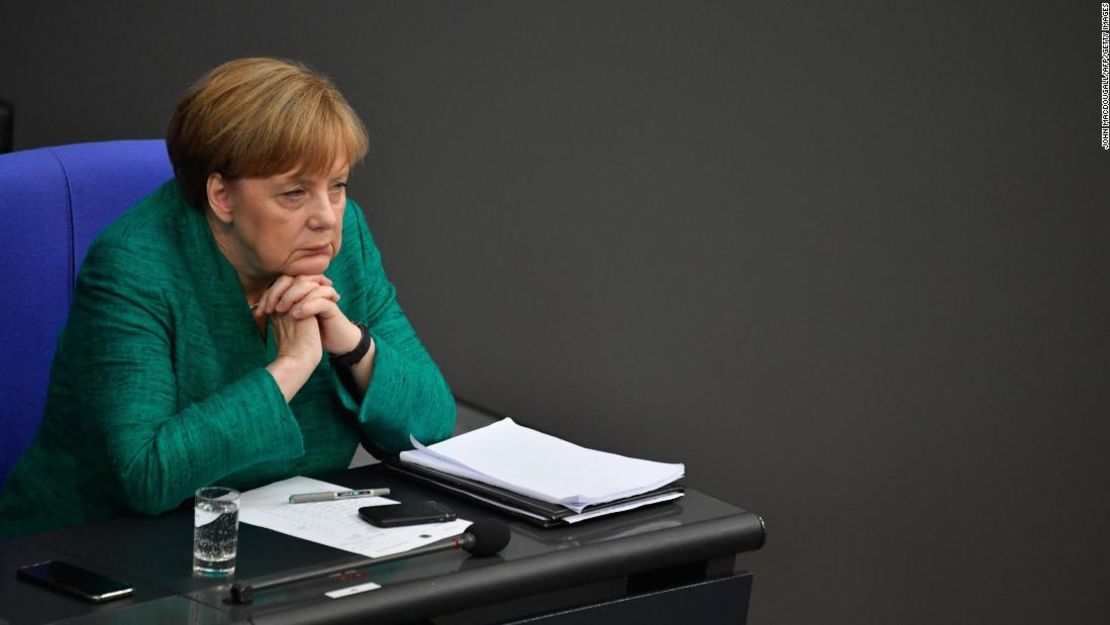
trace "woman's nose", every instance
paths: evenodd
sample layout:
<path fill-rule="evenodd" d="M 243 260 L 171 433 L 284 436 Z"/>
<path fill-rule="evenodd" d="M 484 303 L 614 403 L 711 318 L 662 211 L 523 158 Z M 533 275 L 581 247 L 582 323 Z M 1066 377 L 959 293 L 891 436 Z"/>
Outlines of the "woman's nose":
<path fill-rule="evenodd" d="M 329 229 L 335 226 L 337 221 L 336 209 L 326 192 L 314 198 L 313 209 L 309 221 L 309 226 L 314 229 L 318 230 L 323 229 Z"/>

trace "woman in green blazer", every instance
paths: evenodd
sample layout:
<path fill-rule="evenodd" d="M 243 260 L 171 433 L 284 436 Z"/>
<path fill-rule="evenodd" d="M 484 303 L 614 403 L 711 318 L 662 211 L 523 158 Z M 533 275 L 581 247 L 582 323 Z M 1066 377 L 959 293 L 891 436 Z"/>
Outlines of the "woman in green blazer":
<path fill-rule="evenodd" d="M 128 511 L 155 514 L 177 507 L 200 487 L 215 483 L 245 489 L 299 474 L 314 474 L 346 468 L 360 439 L 375 453 L 394 453 L 410 447 L 410 436 L 426 444 L 447 438 L 454 427 L 455 409 L 450 390 L 402 312 L 360 208 L 345 196 L 349 169 L 363 158 L 368 142 L 361 122 L 331 82 L 298 64 L 270 59 L 238 59 L 212 70 L 183 96 L 169 124 L 167 145 L 175 176 L 100 233 L 82 265 L 70 314 L 55 355 L 44 419 L 34 443 L 10 474 L 0 497 L 0 538 L 111 517 Z"/>

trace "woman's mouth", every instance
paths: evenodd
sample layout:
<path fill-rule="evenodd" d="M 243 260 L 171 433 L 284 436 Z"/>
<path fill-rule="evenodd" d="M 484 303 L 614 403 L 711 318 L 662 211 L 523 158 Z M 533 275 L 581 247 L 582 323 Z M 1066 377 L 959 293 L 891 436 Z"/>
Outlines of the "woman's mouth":
<path fill-rule="evenodd" d="M 326 243 L 321 245 L 313 247 L 307 247 L 301 249 L 309 254 L 330 254 L 331 250 L 331 243 Z"/>

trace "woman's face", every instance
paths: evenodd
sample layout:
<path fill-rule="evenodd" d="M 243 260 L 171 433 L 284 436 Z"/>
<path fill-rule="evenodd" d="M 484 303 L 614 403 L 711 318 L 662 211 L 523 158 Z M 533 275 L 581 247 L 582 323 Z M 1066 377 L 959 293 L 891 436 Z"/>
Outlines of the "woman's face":
<path fill-rule="evenodd" d="M 262 178 L 242 178 L 226 182 L 226 199 L 231 211 L 231 231 L 240 253 L 239 263 L 247 266 L 237 268 L 257 277 L 276 277 L 280 275 L 311 275 L 323 273 L 339 251 L 342 240 L 343 213 L 346 203 L 346 188 L 349 169 L 345 159 L 338 159 L 327 174 L 297 174 L 293 172 Z"/>

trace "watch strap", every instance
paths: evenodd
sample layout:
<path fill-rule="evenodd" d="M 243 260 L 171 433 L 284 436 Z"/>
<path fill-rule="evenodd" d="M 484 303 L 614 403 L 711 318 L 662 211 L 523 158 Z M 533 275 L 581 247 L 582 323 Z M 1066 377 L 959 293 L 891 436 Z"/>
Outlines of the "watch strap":
<path fill-rule="evenodd" d="M 359 342 L 354 349 L 345 354 L 337 356 L 333 355 L 331 358 L 333 365 L 343 368 L 349 368 L 361 361 L 371 347 L 373 340 L 366 325 L 362 323 L 356 324 L 362 334 Z"/>

